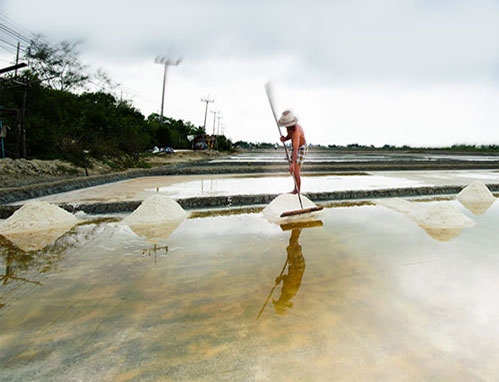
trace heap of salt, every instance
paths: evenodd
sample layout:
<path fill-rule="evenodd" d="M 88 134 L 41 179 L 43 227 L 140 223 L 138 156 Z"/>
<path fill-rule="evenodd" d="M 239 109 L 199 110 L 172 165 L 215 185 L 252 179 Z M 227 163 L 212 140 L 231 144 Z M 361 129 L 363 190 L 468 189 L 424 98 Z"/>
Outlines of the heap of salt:
<path fill-rule="evenodd" d="M 466 187 L 457 195 L 456 199 L 466 208 L 475 215 L 481 215 L 485 213 L 495 201 L 496 199 L 490 191 L 485 184 L 479 181 L 475 181 Z"/>
<path fill-rule="evenodd" d="M 79 220 L 72 214 L 55 205 L 45 202 L 36 201 L 27 203 L 18 210 L 0 225 L 0 233 L 23 250 L 28 251 L 41 249 L 48 245 L 74 226 Z"/>
<path fill-rule="evenodd" d="M 280 215 L 284 212 L 292 211 L 302 209 L 297 194 L 281 194 L 265 207 L 263 211 L 264 216 L 270 221 L 276 223 L 283 223 L 291 221 L 299 221 L 308 220 L 317 213 L 301 214 L 285 218 L 281 218 Z M 314 203 L 304 195 L 301 195 L 302 205 L 303 203 L 303 209 L 317 207 Z"/>
<path fill-rule="evenodd" d="M 187 213 L 176 201 L 165 195 L 157 194 L 144 200 L 140 206 L 129 216 L 122 220 L 123 224 L 129 225 L 132 230 L 140 236 L 144 236 L 152 240 L 159 239 L 166 239 L 175 229 L 188 215 Z"/>

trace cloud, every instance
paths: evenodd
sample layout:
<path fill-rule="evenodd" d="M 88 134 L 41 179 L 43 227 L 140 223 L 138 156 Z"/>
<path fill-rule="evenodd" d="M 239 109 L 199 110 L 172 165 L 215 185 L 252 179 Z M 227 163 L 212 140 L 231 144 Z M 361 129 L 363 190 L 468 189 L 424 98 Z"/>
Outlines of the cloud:
<path fill-rule="evenodd" d="M 470 1 L 400 1 L 391 0 L 369 1 L 256 1 L 144 1 L 140 3 L 127 0 L 116 3 L 91 0 L 71 4 L 61 1 L 24 1 L 22 5 L 15 0 L 5 1 L 5 8 L 17 19 L 34 26 L 54 39 L 86 39 L 86 48 L 96 54 L 113 55 L 120 61 L 148 56 L 153 57 L 166 51 L 198 60 L 214 58 L 247 60 L 286 55 L 297 62 L 308 81 L 374 81 L 385 80 L 446 81 L 451 79 L 499 78 L 499 2 L 486 0 Z"/>
<path fill-rule="evenodd" d="M 84 39 L 82 50 L 86 63 L 106 69 L 114 80 L 122 84 L 123 97 L 132 99 L 146 115 L 159 110 L 163 69 L 154 63 L 154 57 L 163 53 L 186 57 L 182 64 L 169 72 L 165 106 L 166 115 L 191 121 L 197 125 L 204 123 L 204 106 L 199 99 L 209 93 L 217 100 L 211 107 L 221 110 L 230 138 L 253 141 L 277 141 L 277 133 L 263 90 L 263 84 L 269 79 L 275 80 L 281 108 L 291 107 L 300 115 L 310 143 L 444 145 L 458 143 L 499 143 L 497 104 L 499 97 L 499 2 L 491 0 L 431 0 L 272 1 L 256 0 L 248 2 L 230 0 L 198 1 L 145 0 L 141 2 L 126 0 L 116 3 L 92 0 L 81 2 L 14 0 L 3 0 L 1 10 L 33 31 L 43 33 L 52 41 Z M 209 132 L 213 123 L 208 113 Z"/>

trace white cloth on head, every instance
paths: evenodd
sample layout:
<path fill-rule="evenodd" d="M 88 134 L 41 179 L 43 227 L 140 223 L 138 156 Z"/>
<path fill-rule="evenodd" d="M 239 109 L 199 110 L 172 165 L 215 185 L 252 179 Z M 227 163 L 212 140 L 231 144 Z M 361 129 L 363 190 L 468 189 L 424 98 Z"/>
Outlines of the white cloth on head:
<path fill-rule="evenodd" d="M 283 112 L 278 122 L 279 125 L 288 127 L 296 125 L 297 121 L 297 119 L 290 110 L 287 110 Z"/>

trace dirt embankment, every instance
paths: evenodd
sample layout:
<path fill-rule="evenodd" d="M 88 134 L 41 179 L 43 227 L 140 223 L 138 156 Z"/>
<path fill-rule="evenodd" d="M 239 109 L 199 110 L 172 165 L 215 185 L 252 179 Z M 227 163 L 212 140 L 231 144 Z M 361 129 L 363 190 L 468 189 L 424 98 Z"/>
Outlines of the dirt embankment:
<path fill-rule="evenodd" d="M 32 159 L 34 160 L 5 158 L 0 160 L 0 188 L 20 187 L 33 184 L 55 182 L 60 180 L 71 179 L 86 176 L 85 169 L 63 160 L 44 160 Z M 132 171 L 138 168 L 145 168 L 179 164 L 212 159 L 223 154 L 212 151 L 194 151 L 186 150 L 184 151 L 179 151 L 173 154 L 164 154 L 148 155 L 141 158 L 142 166 L 134 168 L 126 168 L 121 164 L 119 160 L 101 160 L 89 159 L 87 168 L 88 176 L 110 174 L 125 171 Z"/>

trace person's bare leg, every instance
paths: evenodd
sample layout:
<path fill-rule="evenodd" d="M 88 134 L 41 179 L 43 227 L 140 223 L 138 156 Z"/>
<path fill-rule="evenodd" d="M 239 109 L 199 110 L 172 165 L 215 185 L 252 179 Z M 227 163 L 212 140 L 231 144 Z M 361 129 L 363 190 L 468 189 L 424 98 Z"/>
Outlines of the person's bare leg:
<path fill-rule="evenodd" d="M 294 189 L 289 193 L 292 194 L 297 194 L 298 192 L 297 187 L 296 170 L 296 165 L 295 168 L 293 172 L 290 171 L 290 173 L 292 176 L 294 180 Z"/>
<path fill-rule="evenodd" d="M 295 187 L 291 194 L 295 194 L 299 193 L 301 188 L 300 167 L 302 166 L 296 165 L 295 168 L 293 175 L 295 179 Z"/>
<path fill-rule="evenodd" d="M 296 184 L 297 192 L 300 193 L 301 187 L 301 182 L 300 171 L 301 167 L 300 165 L 296 165 L 295 172 Z"/>

